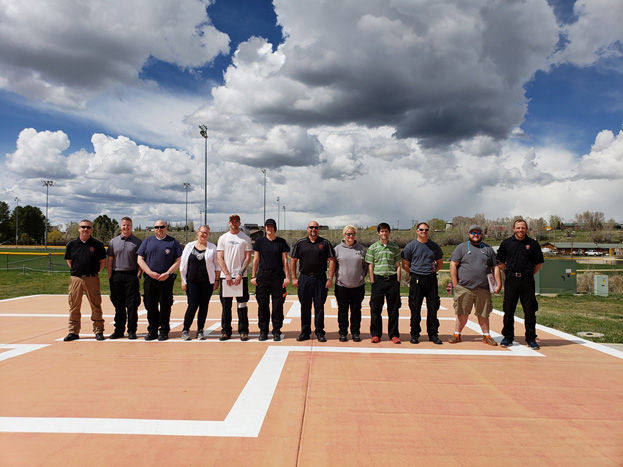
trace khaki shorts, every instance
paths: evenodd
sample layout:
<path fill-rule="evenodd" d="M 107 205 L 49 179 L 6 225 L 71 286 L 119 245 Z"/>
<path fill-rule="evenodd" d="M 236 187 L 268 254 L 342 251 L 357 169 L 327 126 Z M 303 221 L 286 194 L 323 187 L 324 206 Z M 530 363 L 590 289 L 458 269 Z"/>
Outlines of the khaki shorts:
<path fill-rule="evenodd" d="M 454 304 L 455 314 L 458 315 L 464 314 L 468 316 L 475 305 L 475 313 L 477 316 L 488 317 L 492 310 L 492 305 L 491 294 L 488 290 L 479 288 L 475 289 L 468 289 L 462 286 L 458 285 L 454 288 Z"/>

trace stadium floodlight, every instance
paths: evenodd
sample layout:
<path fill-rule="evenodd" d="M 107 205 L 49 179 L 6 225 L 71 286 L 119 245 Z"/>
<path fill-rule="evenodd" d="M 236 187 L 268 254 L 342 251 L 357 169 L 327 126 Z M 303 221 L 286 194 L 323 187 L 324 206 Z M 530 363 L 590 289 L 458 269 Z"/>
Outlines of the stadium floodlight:
<path fill-rule="evenodd" d="M 46 204 L 45 225 L 45 249 L 47 250 L 48 228 L 48 206 L 49 192 L 49 188 L 54 185 L 54 181 L 50 180 L 42 180 L 42 185 L 46 187 Z"/>
<path fill-rule="evenodd" d="M 188 190 L 192 184 L 185 182 L 183 184 L 185 191 L 185 229 L 184 227 L 185 235 L 185 243 L 188 243 Z"/>
<path fill-rule="evenodd" d="M 208 176 L 208 170 L 207 140 L 208 142 L 207 125 L 199 125 L 200 135 L 204 138 L 205 142 L 204 173 L 204 225 L 207 225 L 207 200 L 208 194 L 207 196 Z"/>

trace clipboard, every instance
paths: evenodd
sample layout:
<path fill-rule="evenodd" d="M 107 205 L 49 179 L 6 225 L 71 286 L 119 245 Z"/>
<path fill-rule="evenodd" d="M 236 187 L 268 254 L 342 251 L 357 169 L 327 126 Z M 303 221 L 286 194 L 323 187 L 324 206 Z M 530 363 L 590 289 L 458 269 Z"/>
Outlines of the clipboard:
<path fill-rule="evenodd" d="M 227 298 L 232 297 L 243 297 L 243 280 L 237 285 L 228 285 L 226 280 L 222 278 L 221 285 L 222 289 L 221 290 L 222 296 Z"/>

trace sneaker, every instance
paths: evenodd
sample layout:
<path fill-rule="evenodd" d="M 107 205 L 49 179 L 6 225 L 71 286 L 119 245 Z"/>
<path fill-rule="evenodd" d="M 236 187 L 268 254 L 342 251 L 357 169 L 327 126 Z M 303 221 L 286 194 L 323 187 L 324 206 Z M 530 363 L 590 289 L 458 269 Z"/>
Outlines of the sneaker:
<path fill-rule="evenodd" d="M 65 341 L 71 341 L 79 339 L 79 335 L 75 333 L 70 333 L 62 340 Z"/>
<path fill-rule="evenodd" d="M 361 342 L 361 339 L 360 334 L 356 333 L 352 334 L 352 336 L 353 342 Z"/>
<path fill-rule="evenodd" d="M 487 335 L 485 336 L 483 336 L 482 341 L 484 343 L 492 346 L 496 346 L 498 345 L 497 343 L 491 336 Z"/>
<path fill-rule="evenodd" d="M 219 341 L 226 341 L 230 339 L 231 337 L 231 335 L 227 333 L 223 332 L 219 338 Z"/>
<path fill-rule="evenodd" d="M 400 344 L 401 342 L 399 338 L 400 337 L 395 336 L 391 338 L 392 343 L 396 344 Z"/>
<path fill-rule="evenodd" d="M 371 343 L 379 343 L 381 341 L 380 337 L 376 336 L 373 336 L 371 339 Z"/>
<path fill-rule="evenodd" d="M 248 341 L 249 340 L 248 333 L 240 333 L 240 340 L 244 342 L 244 341 Z"/>
<path fill-rule="evenodd" d="M 505 337 L 505 339 L 504 337 L 500 343 L 500 346 L 505 347 L 509 347 L 513 345 L 513 340 Z"/>
<path fill-rule="evenodd" d="M 102 332 L 99 332 L 95 333 L 95 338 L 97 341 L 101 341 L 105 340 L 105 338 Z"/>
<path fill-rule="evenodd" d="M 282 337 L 280 333 L 277 333 L 273 335 L 273 341 L 278 342 L 282 340 Z"/>
<path fill-rule="evenodd" d="M 196 339 L 202 340 L 206 340 L 206 336 L 204 334 L 204 330 L 202 329 L 200 330 L 198 330 L 196 334 Z"/>
<path fill-rule="evenodd" d="M 448 343 L 453 344 L 460 343 L 461 341 L 461 335 L 459 334 L 454 334 L 448 341 Z"/>
<path fill-rule="evenodd" d="M 347 342 L 348 340 L 347 335 L 341 334 L 340 333 L 339 340 L 341 342 Z"/>
<path fill-rule="evenodd" d="M 258 338 L 258 341 L 266 341 L 268 338 L 268 334 L 266 333 L 261 332 Z"/>
<path fill-rule="evenodd" d="M 539 350 L 540 348 L 536 341 L 527 341 L 527 345 L 532 349 L 535 350 Z"/>
<path fill-rule="evenodd" d="M 188 330 L 183 330 L 181 335 L 181 339 L 185 341 L 190 341 L 191 339 L 191 337 Z"/>

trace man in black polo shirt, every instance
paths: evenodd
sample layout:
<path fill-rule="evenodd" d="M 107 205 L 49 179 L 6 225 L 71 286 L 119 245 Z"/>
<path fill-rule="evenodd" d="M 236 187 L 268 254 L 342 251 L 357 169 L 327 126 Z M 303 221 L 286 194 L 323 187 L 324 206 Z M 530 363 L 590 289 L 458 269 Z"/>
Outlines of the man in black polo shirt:
<path fill-rule="evenodd" d="M 335 267 L 335 255 L 333 247 L 329 241 L 319 236 L 319 224 L 315 221 L 310 221 L 307 228 L 308 237 L 298 240 L 292 249 L 290 268 L 293 286 L 298 288 L 298 296 L 301 308 L 301 332 L 296 341 L 304 341 L 309 339 L 311 334 L 311 307 L 313 302 L 314 306 L 315 328 L 315 333 L 319 342 L 326 342 L 324 327 L 324 304 L 327 298 L 328 288 L 332 285 Z M 297 280 L 296 271 L 296 265 L 300 259 L 300 276 Z M 329 262 L 329 278 L 326 274 L 328 260 Z"/>
<path fill-rule="evenodd" d="M 274 219 L 266 219 L 265 224 L 265 237 L 256 238 L 253 246 L 254 252 L 251 283 L 256 286 L 256 297 L 258 304 L 258 325 L 260 330 L 259 341 L 267 341 L 270 315 L 269 301 L 272 296 L 272 309 L 273 341 L 281 341 L 281 329 L 283 322 L 283 311 L 284 293 L 289 281 L 289 275 L 287 259 L 287 255 L 290 249 L 287 243 L 283 238 L 276 236 L 276 223 Z"/>
<path fill-rule="evenodd" d="M 514 235 L 503 241 L 498 249 L 497 260 L 501 270 L 505 272 L 503 308 L 504 314 L 501 346 L 507 347 L 513 345 L 514 335 L 514 315 L 518 301 L 520 299 L 524 313 L 525 334 L 526 344 L 535 350 L 540 348 L 536 341 L 536 312 L 538 308 L 538 303 L 535 296 L 535 285 L 534 276 L 542 266 L 544 260 L 540 245 L 537 241 L 527 236 L 528 229 L 526 221 L 520 218 L 515 220 L 513 226 Z"/>
<path fill-rule="evenodd" d="M 103 243 L 91 237 L 92 225 L 90 220 L 83 219 L 79 224 L 79 238 L 71 241 L 67 244 L 64 258 L 70 268 L 70 279 L 68 299 L 69 305 L 69 333 L 63 341 L 72 341 L 78 339 L 81 326 L 81 309 L 82 297 L 85 292 L 92 311 L 91 317 L 96 340 L 104 340 L 104 321 L 102 315 L 99 273 L 105 264 L 106 252 Z"/>

